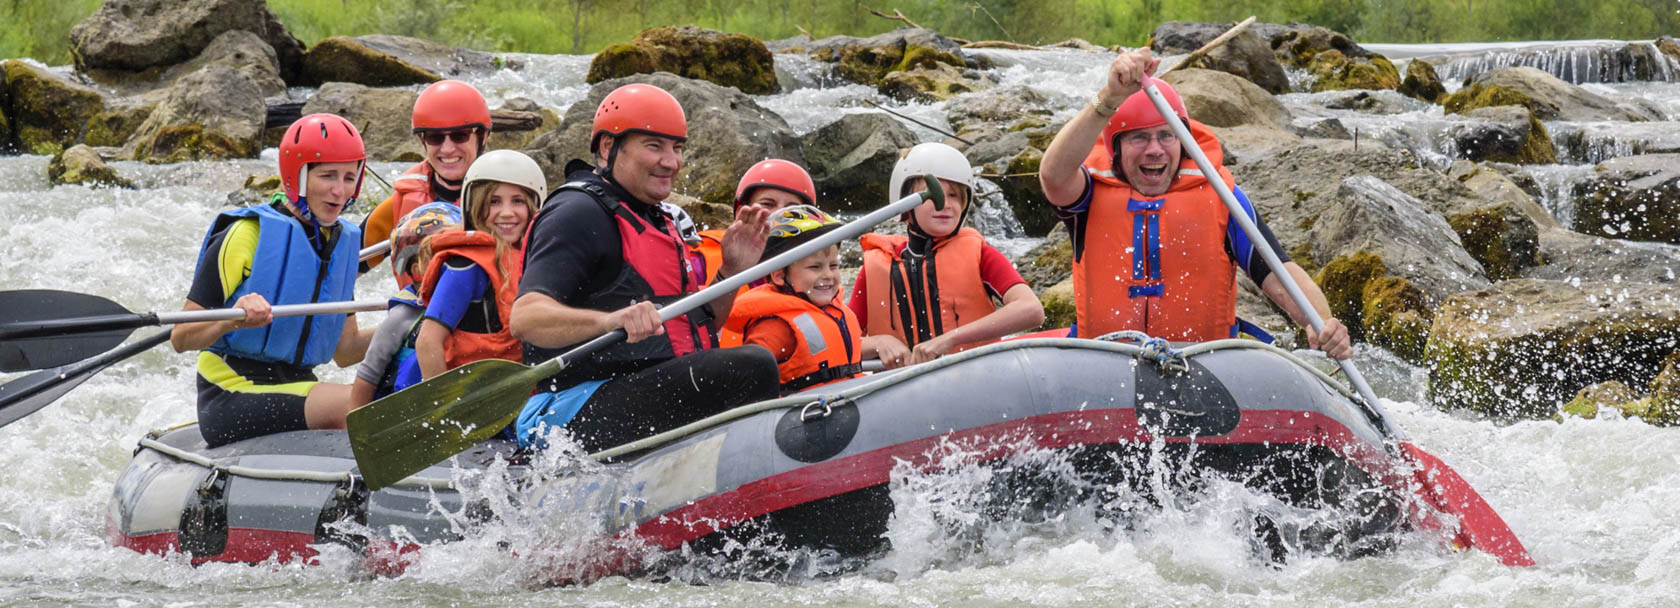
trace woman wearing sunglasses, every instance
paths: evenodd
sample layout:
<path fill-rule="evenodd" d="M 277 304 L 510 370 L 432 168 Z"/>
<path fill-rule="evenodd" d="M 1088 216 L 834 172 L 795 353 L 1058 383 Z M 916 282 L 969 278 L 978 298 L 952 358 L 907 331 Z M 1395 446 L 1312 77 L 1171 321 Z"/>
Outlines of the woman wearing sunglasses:
<path fill-rule="evenodd" d="M 443 80 L 429 86 L 417 97 L 412 114 L 412 129 L 422 147 L 424 160 L 393 181 L 394 193 L 371 212 L 364 223 L 364 247 L 388 240 L 395 221 L 421 206 L 436 201 L 445 201 L 459 206 L 463 183 L 468 169 L 482 153 L 492 122 L 489 107 L 483 96 L 469 84 L 454 80 Z M 396 272 L 399 288 L 409 287 L 411 280 L 404 273 Z M 367 267 L 377 265 L 383 258 L 375 258 L 368 261 Z"/>

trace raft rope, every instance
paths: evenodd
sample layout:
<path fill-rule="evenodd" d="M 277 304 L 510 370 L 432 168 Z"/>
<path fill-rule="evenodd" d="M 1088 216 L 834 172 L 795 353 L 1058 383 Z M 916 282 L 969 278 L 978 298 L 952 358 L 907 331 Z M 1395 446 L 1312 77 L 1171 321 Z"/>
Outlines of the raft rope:
<path fill-rule="evenodd" d="M 273 469 L 262 469 L 236 465 L 222 464 L 211 458 L 163 443 L 155 438 L 162 431 L 155 431 L 139 440 L 139 446 L 178 460 L 216 471 L 229 476 L 268 480 L 337 483 L 349 483 L 359 476 L 348 471 L 338 472 Z M 390 485 L 405 487 L 439 490 L 453 489 L 452 480 L 411 476 Z"/>
<path fill-rule="evenodd" d="M 1141 331 L 1133 330 L 1123 330 L 1101 335 L 1094 339 L 1103 341 L 1114 342 L 1122 340 L 1136 342 L 1146 352 L 1140 357 L 1154 361 L 1158 366 L 1182 371 L 1188 369 L 1187 361 L 1182 353 L 1172 348 L 1170 342 L 1163 338 L 1150 336 Z"/>

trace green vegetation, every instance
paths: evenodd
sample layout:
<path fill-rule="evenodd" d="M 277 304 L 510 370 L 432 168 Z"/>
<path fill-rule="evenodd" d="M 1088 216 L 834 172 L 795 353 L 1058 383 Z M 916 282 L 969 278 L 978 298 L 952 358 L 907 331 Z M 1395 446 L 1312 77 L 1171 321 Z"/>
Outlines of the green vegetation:
<path fill-rule="evenodd" d="M 491 51 L 546 53 L 592 53 L 612 43 L 627 41 L 646 27 L 693 24 L 768 40 L 798 35 L 802 29 L 818 37 L 838 34 L 871 35 L 902 25 L 870 14 L 867 9 L 898 10 L 913 21 L 952 36 L 975 40 L 997 39 L 1040 45 L 1077 37 L 1104 45 L 1141 45 L 1160 21 L 1236 21 L 1253 14 L 1270 23 L 1307 22 L 1343 32 L 1360 42 L 1448 42 L 1598 38 L 1647 39 L 1680 31 L 1680 13 L 1672 0 L 969 0 L 960 3 L 937 0 L 559 0 L 551 2 L 512 0 L 268 0 L 269 5 L 294 34 L 308 44 L 333 35 L 401 34 Z M 26 56 L 55 65 L 68 63 L 67 33 L 72 25 L 97 9 L 100 0 L 0 0 L 0 22 L 15 25 L 0 29 L 0 58 Z"/>

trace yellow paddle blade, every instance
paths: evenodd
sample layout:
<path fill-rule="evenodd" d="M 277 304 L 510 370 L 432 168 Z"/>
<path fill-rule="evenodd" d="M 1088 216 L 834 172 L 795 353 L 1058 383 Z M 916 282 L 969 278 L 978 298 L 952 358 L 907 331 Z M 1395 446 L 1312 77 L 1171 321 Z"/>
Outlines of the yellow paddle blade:
<path fill-rule="evenodd" d="M 363 478 L 370 489 L 380 489 L 427 468 L 494 436 L 515 419 L 535 386 L 546 374 L 531 367 L 496 358 L 467 364 L 351 411 L 348 417 L 349 439 Z"/>

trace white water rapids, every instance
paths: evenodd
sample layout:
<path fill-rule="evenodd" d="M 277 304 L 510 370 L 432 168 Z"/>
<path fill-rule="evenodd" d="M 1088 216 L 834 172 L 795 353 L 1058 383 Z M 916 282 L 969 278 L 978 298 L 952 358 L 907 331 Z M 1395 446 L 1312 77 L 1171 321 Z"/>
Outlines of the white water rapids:
<path fill-rule="evenodd" d="M 951 508 L 988 473 L 983 470 L 895 477 L 896 516 L 889 533 L 895 549 L 866 566 L 834 576 L 795 575 L 773 582 L 712 581 L 707 585 L 611 578 L 583 587 L 531 588 L 546 560 L 570 558 L 566 523 L 516 517 L 452 545 L 428 547 L 407 574 L 393 578 L 363 576 L 343 549 L 326 548 L 321 565 L 191 566 L 183 556 L 160 557 L 104 546 L 103 523 L 112 484 L 143 433 L 195 419 L 192 357 L 160 348 L 111 367 L 49 407 L 0 431 L 0 606 L 294 606 L 298 605 L 419 606 L 943 606 L 1665 606 L 1676 604 L 1680 587 L 1680 431 L 1623 419 L 1496 423 L 1428 406 L 1422 374 L 1373 349 L 1359 356 L 1400 429 L 1459 471 L 1503 516 L 1539 563 L 1531 568 L 1507 568 L 1483 553 L 1454 553 L 1417 538 L 1389 555 L 1350 561 L 1305 557 L 1278 566 L 1254 557 L 1237 514 L 1260 498 L 1240 489 L 1215 486 L 1200 504 L 1168 507 L 1117 530 L 1075 511 L 1048 525 L 1007 524 L 948 536 L 929 513 Z M 102 295 L 136 311 L 180 309 L 204 229 L 246 177 L 274 174 L 272 150 L 261 160 L 156 165 L 113 163 L 139 189 L 48 188 L 45 157 L 0 157 L 0 284 L 4 289 L 51 288 Z M 851 99 L 886 101 L 868 87 L 823 81 L 803 58 L 778 57 L 789 92 L 759 99 L 803 134 L 843 112 L 875 111 Z M 1049 50 L 1041 53 L 987 52 L 1005 63 L 996 73 L 1005 84 L 1027 83 L 1073 107 L 1094 89 L 1109 55 Z M 587 57 L 526 57 L 531 67 L 475 80 L 495 105 L 519 95 L 560 110 L 584 96 Z M 1593 85 L 1675 106 L 1680 87 L 1666 82 Z M 1372 129 L 1405 130 L 1420 117 L 1441 118 L 1439 107 L 1396 116 L 1347 115 Z M 894 104 L 898 110 L 927 122 L 944 125 L 944 104 Z M 380 298 L 391 286 L 387 274 L 358 285 L 358 298 Z M 507 550 L 532 539 L 552 540 L 558 556 Z M 350 372 L 331 368 L 325 378 L 346 381 Z M 376 168 L 388 177 L 405 167 L 382 163 Z M 1287 96 L 1292 111 L 1311 96 Z M 1618 136 L 1636 137 L 1638 128 L 1622 128 Z"/>

